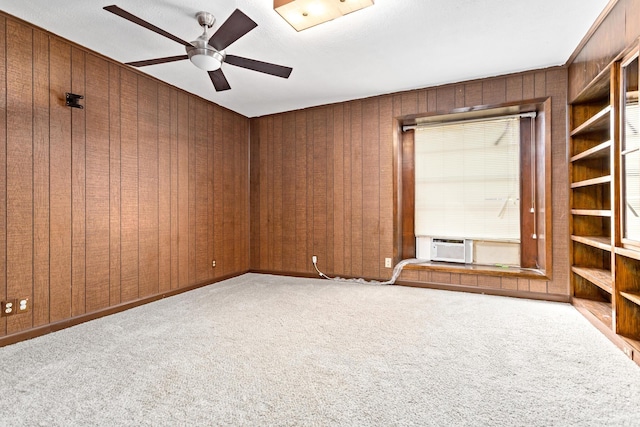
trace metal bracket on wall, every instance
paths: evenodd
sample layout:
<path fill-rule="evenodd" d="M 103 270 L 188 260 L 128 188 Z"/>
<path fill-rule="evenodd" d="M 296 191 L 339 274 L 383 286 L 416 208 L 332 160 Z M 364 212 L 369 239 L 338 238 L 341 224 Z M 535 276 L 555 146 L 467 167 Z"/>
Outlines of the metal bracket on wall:
<path fill-rule="evenodd" d="M 79 100 L 85 98 L 81 95 L 79 95 L 67 92 L 66 94 L 65 92 L 66 100 L 66 106 L 70 106 L 69 107 L 82 109 L 84 108 L 83 106 L 79 104 Z"/>

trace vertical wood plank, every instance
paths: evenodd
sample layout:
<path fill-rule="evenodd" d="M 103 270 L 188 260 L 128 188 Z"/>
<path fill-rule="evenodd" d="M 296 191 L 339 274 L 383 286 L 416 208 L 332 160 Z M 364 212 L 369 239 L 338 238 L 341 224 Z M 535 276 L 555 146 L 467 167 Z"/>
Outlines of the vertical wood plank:
<path fill-rule="evenodd" d="M 291 272 L 296 271 L 296 255 L 297 251 L 296 230 L 296 162 L 295 129 L 295 113 L 285 113 L 283 119 L 282 125 L 283 129 L 283 165 L 282 170 L 283 178 L 283 198 L 282 227 L 283 249 L 282 257 L 283 261 L 282 267 L 284 271 Z"/>
<path fill-rule="evenodd" d="M 296 240 L 298 249 L 296 259 L 296 270 L 301 272 L 306 271 L 307 259 L 306 255 L 307 241 L 307 177 L 306 162 L 307 156 L 306 111 L 297 111 L 295 114 L 295 127 L 296 177 L 296 203 L 295 207 L 296 217 Z"/>
<path fill-rule="evenodd" d="M 223 112 L 221 107 L 215 106 L 215 111 L 213 119 L 214 123 L 214 154 L 214 180 L 213 184 L 214 188 L 213 192 L 214 196 L 214 234 L 215 238 L 214 245 L 214 254 L 218 266 L 215 268 L 216 276 L 221 276 L 223 273 L 221 261 L 224 254 L 224 174 L 223 166 L 224 158 L 224 141 L 222 129 L 223 121 Z M 257 164 L 252 163 L 251 173 L 253 174 L 258 168 L 259 163 Z M 252 144 L 251 156 L 257 155 L 257 151 Z M 255 185 L 258 181 L 254 180 L 251 185 Z M 252 233 L 253 236 L 259 236 L 259 233 Z M 252 257 L 252 261 L 255 262 L 255 257 Z M 251 214 L 256 214 L 253 210 Z"/>
<path fill-rule="evenodd" d="M 33 80 L 32 67 L 33 55 L 32 44 L 33 36 L 30 28 L 8 19 L 7 24 L 6 56 L 7 87 L 6 96 L 7 107 L 6 182 L 7 187 L 6 204 L 6 236 L 7 242 L 6 291 L 9 298 L 29 297 L 32 301 L 33 271 L 33 141 L 33 125 L 32 121 L 33 107 Z M 32 315 L 16 315 L 7 319 L 7 335 L 30 328 L 32 324 Z"/>
<path fill-rule="evenodd" d="M 326 131 L 327 125 L 326 112 L 326 108 L 317 108 L 312 115 L 313 149 L 313 167 L 312 171 L 313 199 L 311 204 L 313 208 L 313 221 L 312 232 L 313 244 L 312 255 L 316 255 L 323 265 L 327 266 L 327 217 L 326 212 L 327 194 L 326 175 L 327 169 L 326 156 Z"/>
<path fill-rule="evenodd" d="M 109 162 L 110 158 L 109 147 L 109 109 L 104 107 L 109 105 L 109 74 L 108 63 L 103 59 L 93 55 L 86 55 L 86 85 L 85 106 L 86 128 L 86 288 L 86 312 L 92 312 L 108 307 L 110 302 L 110 280 L 109 239 L 110 235 L 109 204 L 110 200 L 109 189 Z"/>
<path fill-rule="evenodd" d="M 503 103 L 506 101 L 506 79 L 501 77 L 499 78 L 494 78 L 486 80 L 483 84 L 483 101 L 482 101 L 484 105 L 493 105 Z"/>
<path fill-rule="evenodd" d="M 534 96 L 537 98 L 545 97 L 547 93 L 546 86 L 546 71 L 539 71 L 534 73 Z"/>
<path fill-rule="evenodd" d="M 34 181 L 33 203 L 34 231 L 33 239 L 34 245 L 34 255 L 33 264 L 34 274 L 32 311 L 34 327 L 49 323 L 49 265 L 50 247 L 49 212 L 50 207 L 49 168 L 49 131 L 50 127 L 49 116 L 50 101 L 49 96 L 49 37 L 41 31 L 34 31 L 33 47 L 34 51 L 33 62 L 34 104 L 33 119 Z M 0 84 L 5 83 L 0 79 Z"/>
<path fill-rule="evenodd" d="M 522 76 L 522 90 L 523 100 L 533 99 L 535 96 L 535 92 L 534 73 L 527 73 Z"/>
<path fill-rule="evenodd" d="M 195 237 L 196 241 L 196 283 L 203 283 L 208 279 L 208 275 L 211 269 L 211 261 L 208 257 L 208 164 L 207 135 L 205 129 L 195 134 L 195 140 L 196 160 L 195 164 L 196 172 L 195 176 L 196 182 L 195 190 L 196 196 L 196 233 Z M 197 102 L 196 121 L 199 127 L 203 125 L 206 127 L 207 119 L 206 115 L 207 109 L 204 103 Z"/>
<path fill-rule="evenodd" d="M 234 229 L 234 274 L 246 271 L 247 243 L 249 237 L 247 231 L 247 220 L 246 209 L 248 209 L 247 194 L 246 194 L 248 186 L 247 178 L 248 174 L 247 165 L 248 135 L 246 130 L 247 124 L 246 119 L 234 113 L 234 145 L 235 150 L 234 157 L 235 189 L 234 188 L 235 200 L 235 210 L 236 226 Z"/>
<path fill-rule="evenodd" d="M 437 88 L 437 110 L 441 112 L 449 112 L 454 108 L 455 104 L 455 91 L 454 86 L 450 85 Z M 406 110 L 405 103 L 403 99 L 403 115 Z"/>
<path fill-rule="evenodd" d="M 379 110 L 379 98 L 372 98 L 364 101 L 362 110 L 363 122 L 363 193 L 363 276 L 369 278 L 380 278 L 380 229 L 379 225 L 380 203 L 380 169 L 379 165 L 380 137 Z"/>
<path fill-rule="evenodd" d="M 263 254 L 267 254 L 263 261 L 266 266 L 272 266 L 274 262 L 274 253 L 276 249 L 274 245 L 274 170 L 273 166 L 274 160 L 274 116 L 269 116 L 265 122 L 269 124 L 266 128 L 266 137 L 261 147 L 264 149 L 263 156 L 267 161 L 266 166 L 262 173 L 266 186 L 265 191 L 261 193 L 265 197 L 266 203 L 260 211 L 266 219 L 266 239 L 263 243 Z"/>
<path fill-rule="evenodd" d="M 172 88 L 170 91 L 170 109 L 171 113 L 170 126 L 170 163 L 171 177 L 170 181 L 171 191 L 170 199 L 171 207 L 171 215 L 170 219 L 171 233 L 171 289 L 179 288 L 178 264 L 179 266 L 178 233 L 178 214 L 179 210 L 178 203 L 178 198 L 179 194 L 178 187 L 178 118 L 179 114 L 178 109 L 178 91 Z"/>
<path fill-rule="evenodd" d="M 224 254 L 223 261 L 224 267 L 222 271 L 225 274 L 232 274 L 234 268 L 235 250 L 234 243 L 235 229 L 234 206 L 235 201 L 234 188 L 234 173 L 233 169 L 234 161 L 234 151 L 232 134 L 233 130 L 233 118 L 234 114 L 227 110 L 223 110 L 223 132 L 225 136 L 228 136 L 227 143 L 224 148 L 223 160 L 224 188 L 223 192 L 224 196 L 223 219 L 223 245 Z"/>
<path fill-rule="evenodd" d="M 6 161 L 7 145 L 7 85 L 6 62 L 6 43 L 7 37 L 6 18 L 0 15 L 0 177 L 6 177 L 7 165 Z M 6 220 L 7 215 L 6 206 L 6 198 L 7 186 L 6 179 L 0 179 L 0 298 L 6 301 L 6 271 L 7 265 L 6 254 L 7 235 Z M 0 336 L 6 335 L 6 317 L 0 317 Z"/>
<path fill-rule="evenodd" d="M 391 277 L 392 270 L 384 267 L 384 258 L 388 257 L 393 258 L 394 254 L 393 240 L 394 226 L 393 216 L 394 212 L 393 161 L 393 149 L 394 129 L 395 122 L 393 118 L 393 99 L 390 95 L 380 98 L 379 105 L 379 132 L 380 136 L 379 143 L 379 164 L 380 176 L 379 197 L 379 243 L 380 251 L 378 264 L 382 267 L 380 277 L 386 279 Z"/>
<path fill-rule="evenodd" d="M 519 101 L 523 99 L 522 93 L 523 87 L 523 82 L 522 75 L 519 74 L 506 77 L 506 102 L 512 102 Z"/>
<path fill-rule="evenodd" d="M 268 269 L 271 250 L 271 227 L 270 218 L 271 210 L 269 204 L 269 198 L 271 191 L 270 186 L 269 175 L 270 155 L 269 151 L 270 139 L 270 129 L 272 124 L 271 117 L 264 117 L 260 122 L 261 124 L 259 134 L 259 154 L 261 161 L 259 169 L 260 182 L 259 197 L 258 201 L 259 205 L 258 217 L 260 221 L 259 246 L 259 269 Z"/>
<path fill-rule="evenodd" d="M 158 293 L 158 216 L 158 83 L 146 77 L 138 76 L 138 129 L 139 205 L 139 297 L 149 296 Z"/>
<path fill-rule="evenodd" d="M 86 172 L 86 137 L 85 110 L 77 109 L 72 109 L 72 315 L 76 316 L 86 312 Z M 85 86 L 85 52 L 73 46 L 72 51 L 72 93 L 82 94 L 86 93 Z"/>
<path fill-rule="evenodd" d="M 71 86 L 71 47 L 66 43 L 52 36 L 50 43 L 50 186 L 50 288 L 49 292 L 50 306 L 50 322 L 60 321 L 71 316 L 71 195 L 71 166 L 72 162 L 71 147 L 71 109 L 65 106 L 65 93 Z"/>
<path fill-rule="evenodd" d="M 165 292 L 171 289 L 171 211 L 171 119 L 171 89 L 165 85 L 158 85 L 158 92 L 158 268 L 158 292 Z"/>
<path fill-rule="evenodd" d="M 109 188 L 110 234 L 109 241 L 110 247 L 109 251 L 110 271 L 109 301 L 111 306 L 119 304 L 121 299 L 121 226 L 120 216 L 121 208 L 121 140 L 120 83 L 120 67 L 110 63 L 109 68 L 109 164 L 110 171 L 109 176 Z"/>
<path fill-rule="evenodd" d="M 271 246 L 273 249 L 273 262 L 270 264 L 274 270 L 281 271 L 283 262 L 283 205 L 283 147 L 282 143 L 283 133 L 283 118 L 281 114 L 273 117 L 273 142 L 272 146 L 273 160 L 271 164 L 271 168 L 273 172 L 273 183 L 272 187 L 273 197 L 273 201 L 271 210 L 273 213 L 273 240 Z M 240 190 L 237 187 L 236 191 Z"/>
<path fill-rule="evenodd" d="M 464 85 L 465 89 L 465 107 L 470 107 L 482 105 L 483 82 L 472 82 Z"/>
<path fill-rule="evenodd" d="M 121 96 L 120 100 L 121 124 L 121 293 L 120 298 L 122 302 L 132 301 L 139 297 L 139 239 L 139 214 L 138 183 L 139 179 L 138 162 L 138 83 L 137 74 L 122 68 L 121 73 Z"/>
<path fill-rule="evenodd" d="M 214 157 L 215 147 L 215 130 L 214 125 L 215 107 L 212 103 L 207 106 L 207 133 L 208 137 L 207 146 L 207 233 L 208 262 L 215 260 L 215 241 L 214 226 L 215 222 L 214 215 L 214 200 L 216 196 L 214 189 L 214 181 L 215 161 Z M 216 268 L 210 268 L 208 278 L 213 279 L 216 275 Z"/>
<path fill-rule="evenodd" d="M 350 233 L 352 237 L 351 245 L 352 249 L 352 269 L 351 274 L 357 277 L 361 277 L 363 269 L 363 247 L 364 243 L 363 236 L 363 164 L 362 159 L 363 155 L 362 136 L 362 101 L 358 100 L 352 102 L 351 109 L 351 181 L 352 188 L 351 207 L 351 214 L 352 220 Z M 407 104 L 411 111 L 415 111 L 417 103 L 417 96 L 414 94 L 405 94 L 412 101 Z"/>
<path fill-rule="evenodd" d="M 314 191 L 315 191 L 313 179 L 314 179 L 314 140 L 313 123 L 314 109 L 310 109 L 306 115 L 306 143 L 307 147 L 306 152 L 305 168 L 306 172 L 306 219 L 306 235 L 308 236 L 306 240 L 306 248 L 304 248 L 305 259 L 303 271 L 308 272 L 311 268 L 309 260 L 314 251 L 314 228 L 315 224 L 314 211 Z"/>
<path fill-rule="evenodd" d="M 333 164 L 333 142 L 334 138 L 333 121 L 333 108 L 327 106 L 326 113 L 326 147 L 324 160 L 327 165 L 325 176 L 326 182 L 327 201 L 325 206 L 327 230 L 326 231 L 327 238 L 326 245 L 326 267 L 327 271 L 334 272 L 334 253 L 333 249 L 334 243 L 334 187 L 333 179 L 334 175 Z"/>
<path fill-rule="evenodd" d="M 333 272 L 336 273 L 344 274 L 345 270 L 344 257 L 344 190 L 345 192 L 344 182 L 344 104 L 337 104 L 333 106 L 333 159 L 332 159 L 334 178 L 333 177 L 334 189 L 333 193 L 334 197 L 334 223 L 333 227 L 334 237 L 334 243 L 333 247 L 334 253 L 334 263 Z"/>
<path fill-rule="evenodd" d="M 455 95 L 454 106 L 456 108 L 460 108 L 465 107 L 465 86 L 460 84 L 454 86 Z"/>
<path fill-rule="evenodd" d="M 353 270 L 352 255 L 352 195 L 353 191 L 352 184 L 352 157 L 351 116 L 352 102 L 344 103 L 343 114 L 343 139 L 342 143 L 343 171 L 343 225 L 343 243 L 344 275 L 352 275 Z"/>
<path fill-rule="evenodd" d="M 196 120 L 197 104 L 198 100 L 190 95 L 188 99 L 189 110 L 188 159 L 188 281 L 189 285 L 197 284 L 196 269 L 196 145 L 197 125 Z"/>
<path fill-rule="evenodd" d="M 177 123 L 178 129 L 177 134 L 178 180 L 177 178 L 178 194 L 178 232 L 177 236 L 178 244 L 178 287 L 185 287 L 189 285 L 189 98 L 185 93 L 179 92 L 177 103 L 178 118 Z"/>

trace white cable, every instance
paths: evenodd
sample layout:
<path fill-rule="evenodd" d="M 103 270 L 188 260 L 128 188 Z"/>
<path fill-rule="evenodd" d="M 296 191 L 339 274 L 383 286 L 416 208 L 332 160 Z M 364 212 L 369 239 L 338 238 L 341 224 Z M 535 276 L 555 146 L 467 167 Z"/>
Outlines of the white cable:
<path fill-rule="evenodd" d="M 401 272 L 404 267 L 409 264 L 417 264 L 427 262 L 427 260 L 421 259 L 406 259 L 401 261 L 394 267 L 392 277 L 388 281 L 382 282 L 376 281 L 374 280 L 368 281 L 362 278 L 354 278 L 350 279 L 338 277 L 330 277 L 325 274 L 318 269 L 317 264 L 317 257 L 312 255 L 312 261 L 315 269 L 320 277 L 330 280 L 337 281 L 350 282 L 370 284 L 381 285 L 391 285 L 395 283 Z"/>

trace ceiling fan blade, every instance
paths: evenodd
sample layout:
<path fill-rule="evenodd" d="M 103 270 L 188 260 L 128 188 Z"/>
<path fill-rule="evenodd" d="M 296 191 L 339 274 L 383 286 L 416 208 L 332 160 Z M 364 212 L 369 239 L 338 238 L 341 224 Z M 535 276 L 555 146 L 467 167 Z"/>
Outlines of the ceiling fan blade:
<path fill-rule="evenodd" d="M 143 27 L 163 36 L 179 43 L 185 46 L 191 46 L 191 43 L 185 41 L 149 23 L 122 9 L 115 5 L 111 5 L 103 8 L 104 9 L 127 20 Z"/>
<path fill-rule="evenodd" d="M 284 78 L 288 78 L 292 72 L 292 68 L 279 65 L 246 58 L 233 55 L 226 55 L 225 62 L 236 66 Z"/>
<path fill-rule="evenodd" d="M 223 50 L 257 26 L 257 24 L 250 18 L 238 9 L 237 8 L 212 36 L 209 40 L 209 44 L 217 50 Z"/>
<path fill-rule="evenodd" d="M 221 69 L 218 69 L 213 71 L 207 71 L 210 77 L 216 91 L 223 91 L 231 89 L 231 88 L 224 74 Z"/>
<path fill-rule="evenodd" d="M 161 58 L 157 58 L 148 60 L 144 60 L 131 62 L 126 63 L 126 65 L 130 65 L 136 67 L 141 67 L 145 66 L 165 63 L 178 61 L 188 59 L 188 55 L 179 55 L 177 56 L 165 57 Z"/>

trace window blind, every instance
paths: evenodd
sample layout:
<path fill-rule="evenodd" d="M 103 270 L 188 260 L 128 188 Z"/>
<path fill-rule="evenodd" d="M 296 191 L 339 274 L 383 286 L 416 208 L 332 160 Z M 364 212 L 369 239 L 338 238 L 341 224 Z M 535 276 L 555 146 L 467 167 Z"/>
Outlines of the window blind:
<path fill-rule="evenodd" d="M 415 136 L 415 236 L 435 236 L 461 238 L 520 240 L 520 119 L 511 117 L 469 122 L 461 122 L 416 127 Z"/>

